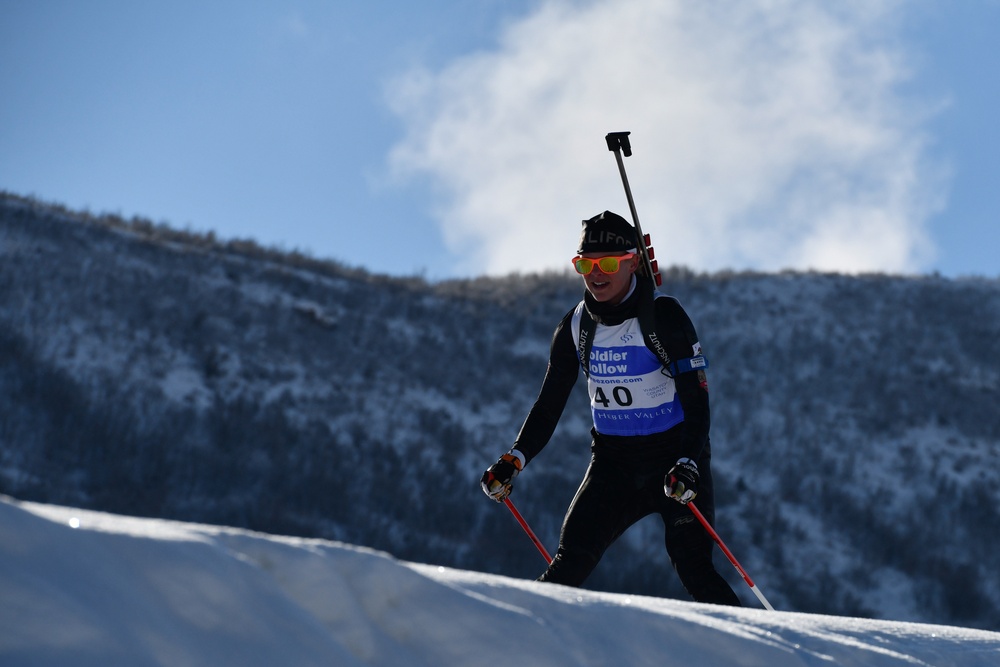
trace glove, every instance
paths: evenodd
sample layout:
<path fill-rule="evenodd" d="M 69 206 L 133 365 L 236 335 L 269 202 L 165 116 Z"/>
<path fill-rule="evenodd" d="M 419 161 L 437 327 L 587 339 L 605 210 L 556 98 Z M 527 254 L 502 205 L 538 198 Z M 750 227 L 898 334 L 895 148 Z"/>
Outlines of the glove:
<path fill-rule="evenodd" d="M 481 481 L 481 487 L 488 496 L 498 502 L 504 501 L 511 493 L 513 480 L 523 467 L 524 462 L 523 455 L 513 449 L 504 455 L 483 474 Z"/>
<path fill-rule="evenodd" d="M 696 463 L 689 458 L 680 458 L 664 478 L 664 491 L 667 496 L 676 500 L 682 504 L 686 504 L 695 498 L 697 494 L 700 475 Z"/>

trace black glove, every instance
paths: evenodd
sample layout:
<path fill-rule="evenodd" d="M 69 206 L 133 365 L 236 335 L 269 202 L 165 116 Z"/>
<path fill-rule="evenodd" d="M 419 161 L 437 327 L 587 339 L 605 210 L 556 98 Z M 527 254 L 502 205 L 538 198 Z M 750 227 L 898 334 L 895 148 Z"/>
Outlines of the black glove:
<path fill-rule="evenodd" d="M 500 503 L 511 494 L 513 480 L 523 467 L 523 459 L 511 451 L 505 454 L 484 473 L 481 480 L 481 486 L 484 492 L 491 498 Z"/>
<path fill-rule="evenodd" d="M 697 496 L 700 475 L 696 463 L 689 458 L 680 458 L 664 478 L 664 491 L 667 496 L 676 500 L 682 504 L 686 504 Z"/>

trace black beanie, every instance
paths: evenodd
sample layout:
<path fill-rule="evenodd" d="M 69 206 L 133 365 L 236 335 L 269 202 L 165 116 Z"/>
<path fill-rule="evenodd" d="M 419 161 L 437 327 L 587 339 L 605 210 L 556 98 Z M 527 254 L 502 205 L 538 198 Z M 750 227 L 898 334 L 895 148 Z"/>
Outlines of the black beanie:
<path fill-rule="evenodd" d="M 610 211 L 606 211 L 596 216 L 584 221 L 577 254 L 601 252 L 608 252 L 612 253 L 634 251 L 638 248 L 636 232 L 632 225 L 622 217 Z"/>

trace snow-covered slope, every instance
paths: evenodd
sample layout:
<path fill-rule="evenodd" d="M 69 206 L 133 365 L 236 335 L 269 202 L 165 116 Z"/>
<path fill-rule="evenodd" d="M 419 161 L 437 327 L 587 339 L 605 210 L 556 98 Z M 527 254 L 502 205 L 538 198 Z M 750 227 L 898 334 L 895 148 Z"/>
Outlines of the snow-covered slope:
<path fill-rule="evenodd" d="M 522 664 L 540 667 L 624 665 L 670 667 L 833 665 L 967 667 L 1000 664 L 1000 633 L 943 626 L 746 609 L 731 609 L 672 600 L 594 592 L 395 560 L 385 553 L 334 542 L 270 536 L 237 529 L 134 518 L 0 498 L 0 663 L 8 667 L 151 665 L 188 666 L 306 666 L 455 667 L 480 664 Z"/>

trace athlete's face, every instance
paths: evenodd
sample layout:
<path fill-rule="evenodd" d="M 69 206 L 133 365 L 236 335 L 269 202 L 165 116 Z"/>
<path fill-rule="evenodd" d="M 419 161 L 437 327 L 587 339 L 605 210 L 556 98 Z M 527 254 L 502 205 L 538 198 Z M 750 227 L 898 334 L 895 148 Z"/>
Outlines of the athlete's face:
<path fill-rule="evenodd" d="M 635 255 L 629 259 L 620 261 L 618 271 L 613 273 L 606 273 L 595 264 L 591 273 L 583 276 L 586 288 L 597 301 L 612 305 L 616 305 L 624 299 L 631 285 L 631 279 L 638 266 L 639 258 Z M 579 256 L 586 258 L 595 259 L 610 255 L 606 252 L 598 252 L 596 253 L 585 253 Z M 630 253 L 610 253 L 623 256 Z"/>

